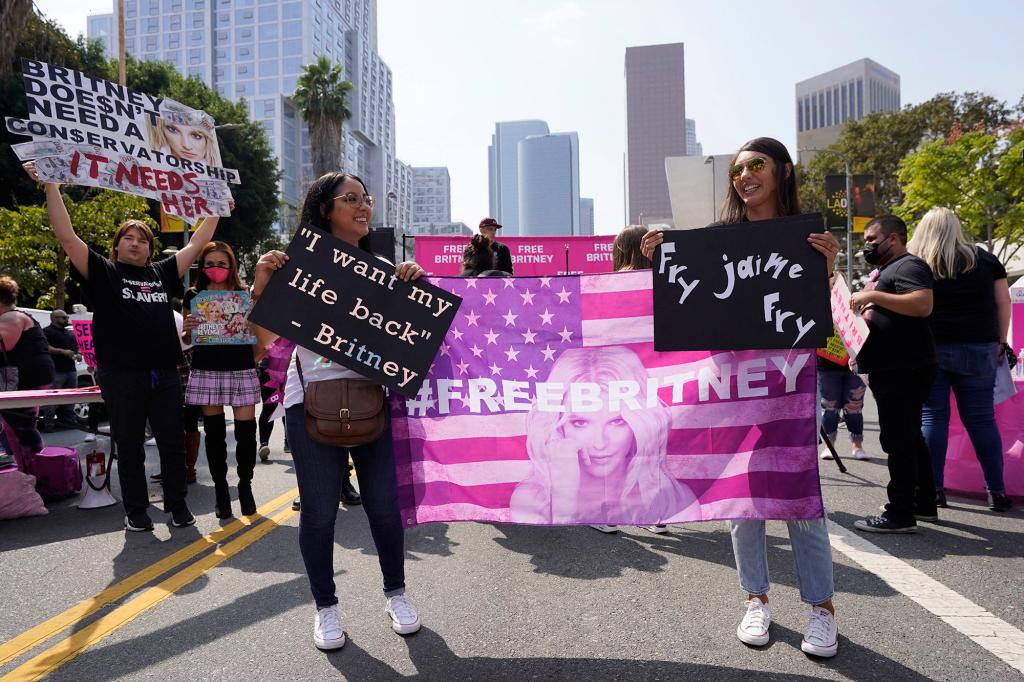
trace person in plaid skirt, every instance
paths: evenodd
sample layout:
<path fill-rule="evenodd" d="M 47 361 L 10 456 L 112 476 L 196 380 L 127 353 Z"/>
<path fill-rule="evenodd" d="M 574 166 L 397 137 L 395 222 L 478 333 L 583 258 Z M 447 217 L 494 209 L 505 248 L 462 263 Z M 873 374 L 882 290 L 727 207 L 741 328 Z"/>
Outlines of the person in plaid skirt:
<path fill-rule="evenodd" d="M 253 344 L 199 345 L 193 346 L 191 368 L 185 394 L 186 404 L 201 406 L 206 442 L 206 456 L 215 487 L 217 518 L 228 518 L 233 515 L 227 477 L 227 444 L 224 406 L 230 405 L 233 410 L 238 499 L 242 515 L 255 514 L 256 506 L 251 485 L 257 454 L 255 407 L 261 397 Z M 191 301 L 202 291 L 241 291 L 247 288 L 239 277 L 237 260 L 231 246 L 221 241 L 213 241 L 206 245 L 199 258 L 200 267 L 195 286 L 185 294 L 185 306 L 190 309 Z M 191 312 L 185 317 L 182 335 L 190 335 L 204 320 Z"/>

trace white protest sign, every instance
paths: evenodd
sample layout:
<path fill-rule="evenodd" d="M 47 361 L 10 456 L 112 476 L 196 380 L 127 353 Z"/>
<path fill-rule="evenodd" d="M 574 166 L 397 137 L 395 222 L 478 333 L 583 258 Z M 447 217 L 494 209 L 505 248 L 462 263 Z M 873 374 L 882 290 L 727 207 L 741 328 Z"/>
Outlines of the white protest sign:
<path fill-rule="evenodd" d="M 131 91 L 123 86 L 70 69 L 24 58 L 22 64 L 29 120 L 7 117 L 6 126 L 10 133 L 31 136 L 33 141 L 12 146 L 21 160 L 35 159 L 41 180 L 100 187 L 160 200 L 166 213 L 178 215 L 193 223 L 204 216 L 229 215 L 230 190 L 227 184 L 240 182 L 237 170 L 223 168 L 213 120 L 209 114 L 166 98 Z"/>
<path fill-rule="evenodd" d="M 831 290 L 831 306 L 834 325 L 843 344 L 850 356 L 855 358 L 862 348 L 869 334 L 868 326 L 864 319 L 853 312 L 849 305 L 849 301 L 851 293 L 842 275 L 836 272 L 835 281 Z"/>

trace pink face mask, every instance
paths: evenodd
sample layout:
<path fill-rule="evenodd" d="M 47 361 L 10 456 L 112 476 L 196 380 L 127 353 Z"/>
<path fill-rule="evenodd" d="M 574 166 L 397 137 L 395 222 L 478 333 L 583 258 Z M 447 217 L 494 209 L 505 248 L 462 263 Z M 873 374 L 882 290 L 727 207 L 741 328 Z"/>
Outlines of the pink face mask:
<path fill-rule="evenodd" d="M 222 283 L 226 281 L 230 272 L 229 268 L 218 266 L 213 266 L 209 267 L 205 267 L 203 271 L 210 280 L 215 283 Z"/>

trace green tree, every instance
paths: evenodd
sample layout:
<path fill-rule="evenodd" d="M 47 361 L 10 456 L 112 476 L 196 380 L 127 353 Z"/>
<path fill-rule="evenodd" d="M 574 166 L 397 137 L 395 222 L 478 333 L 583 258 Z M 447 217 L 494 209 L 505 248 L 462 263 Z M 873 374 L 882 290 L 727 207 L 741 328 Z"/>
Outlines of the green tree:
<path fill-rule="evenodd" d="M 954 211 L 974 240 L 984 242 L 989 250 L 1006 263 L 1024 244 L 1024 201 L 1022 197 L 1024 178 L 1021 161 L 1024 150 L 1024 128 L 991 132 L 979 130 L 963 133 L 957 126 L 947 139 L 933 140 L 907 156 L 901 162 L 898 177 L 903 187 L 903 201 L 893 210 L 912 226 L 932 207 L 945 206 Z"/>
<path fill-rule="evenodd" d="M 876 176 L 876 203 L 879 213 L 888 211 L 904 199 L 897 175 L 904 157 L 929 141 L 945 139 L 958 124 L 965 130 L 983 130 L 991 132 L 1007 125 L 1011 119 L 1012 112 L 1006 104 L 981 93 L 967 92 L 963 93 L 942 93 L 925 102 L 891 113 L 873 113 L 858 121 L 849 121 L 843 126 L 839 141 L 828 148 L 846 155 L 853 173 L 870 173 Z M 802 170 L 801 203 L 807 210 L 822 211 L 825 205 L 824 178 L 829 174 L 843 173 L 843 163 L 832 154 L 816 154 Z"/>
<path fill-rule="evenodd" d="M 32 0 L 7 0 L 0 8 L 0 75 L 6 75 L 10 70 L 10 61 L 17 43 L 17 38 L 23 27 L 32 15 Z"/>
<path fill-rule="evenodd" d="M 302 117 L 307 122 L 309 129 L 313 171 L 316 177 L 341 168 L 344 121 L 351 117 L 351 112 L 347 107 L 347 94 L 354 86 L 342 78 L 342 67 L 332 63 L 328 57 L 320 56 L 317 61 L 304 67 L 292 98 Z"/>
<path fill-rule="evenodd" d="M 64 307 L 67 302 L 68 259 L 51 232 L 45 207 L 26 205 L 14 210 L 0 208 L 0 271 L 15 278 L 26 295 L 37 300 L 41 307 Z M 155 230 L 157 224 L 147 213 L 147 201 L 141 197 L 105 190 L 95 190 L 87 200 L 75 203 L 67 193 L 63 197 L 76 232 L 85 242 L 106 252 L 119 225 L 126 219 L 141 217 Z"/>

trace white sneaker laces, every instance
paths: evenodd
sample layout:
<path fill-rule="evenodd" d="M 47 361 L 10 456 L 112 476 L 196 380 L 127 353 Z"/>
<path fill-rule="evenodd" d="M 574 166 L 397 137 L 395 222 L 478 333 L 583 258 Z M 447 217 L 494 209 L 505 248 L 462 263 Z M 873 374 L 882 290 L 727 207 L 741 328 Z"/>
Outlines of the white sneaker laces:
<path fill-rule="evenodd" d="M 743 625 L 744 629 L 752 629 L 759 632 L 765 630 L 765 621 L 767 613 L 765 605 L 758 599 L 752 599 L 747 602 L 747 612 L 743 620 Z"/>
<path fill-rule="evenodd" d="M 320 629 L 324 636 L 329 639 L 336 639 L 342 632 L 342 627 L 339 618 L 337 609 L 332 607 L 327 607 L 319 611 L 320 621 Z"/>
<path fill-rule="evenodd" d="M 811 609 L 810 614 L 810 619 L 806 639 L 815 641 L 827 644 L 831 644 L 831 629 L 830 625 L 831 615 L 825 610 Z"/>
<path fill-rule="evenodd" d="M 415 610 L 404 595 L 398 595 L 393 597 L 389 598 L 389 609 L 400 622 L 410 622 L 416 620 L 417 615 Z"/>

